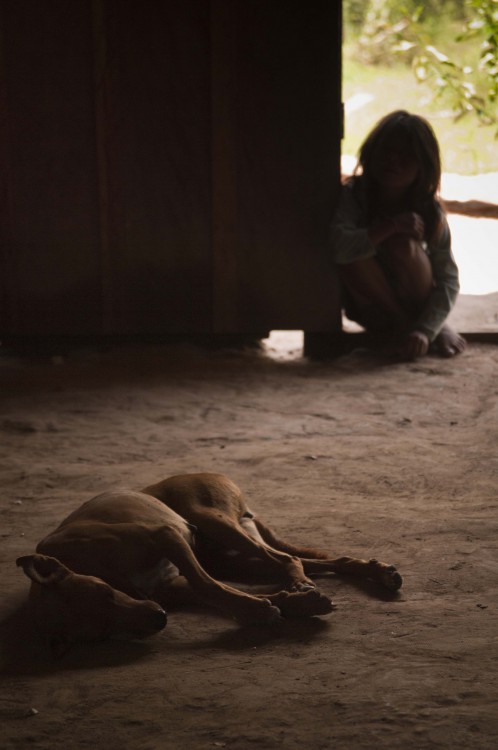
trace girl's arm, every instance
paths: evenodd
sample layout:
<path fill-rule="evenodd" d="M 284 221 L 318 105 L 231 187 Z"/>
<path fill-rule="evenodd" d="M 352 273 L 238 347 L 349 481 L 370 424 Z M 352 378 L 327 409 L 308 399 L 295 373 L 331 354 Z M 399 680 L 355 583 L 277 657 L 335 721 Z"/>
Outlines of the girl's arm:
<path fill-rule="evenodd" d="M 360 200 L 354 192 L 352 182 L 342 185 L 339 204 L 331 224 L 330 236 L 334 262 L 340 264 L 347 264 L 362 259 L 373 257 L 376 253 L 375 245 L 369 237 L 366 214 Z"/>
<path fill-rule="evenodd" d="M 439 239 L 429 246 L 429 256 L 431 263 L 434 282 L 434 286 L 430 294 L 425 306 L 414 327 L 415 330 L 421 331 L 427 335 L 430 342 L 434 341 L 455 303 L 460 288 L 458 269 L 451 250 L 451 233 L 445 218 L 444 223 Z"/>
<path fill-rule="evenodd" d="M 331 238 L 335 262 L 342 265 L 375 256 L 377 246 L 395 234 L 405 233 L 413 236 L 418 239 L 422 239 L 424 234 L 424 222 L 417 213 L 407 212 L 388 218 L 378 219 L 367 225 L 366 212 L 361 204 L 361 199 L 356 196 L 351 182 L 342 187 L 341 199 L 331 226 Z"/>

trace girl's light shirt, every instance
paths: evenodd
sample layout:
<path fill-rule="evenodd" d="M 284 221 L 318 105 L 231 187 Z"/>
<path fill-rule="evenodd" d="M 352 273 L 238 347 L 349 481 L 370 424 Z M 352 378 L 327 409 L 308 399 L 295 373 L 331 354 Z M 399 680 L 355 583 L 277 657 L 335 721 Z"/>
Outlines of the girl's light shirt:
<path fill-rule="evenodd" d="M 451 249 L 451 233 L 445 217 L 443 217 L 443 226 L 437 241 L 430 243 L 426 249 L 431 265 L 434 283 L 432 290 L 422 312 L 414 325 L 414 329 L 424 332 L 431 342 L 436 338 L 455 302 L 459 291 L 459 274 Z M 359 191 L 353 191 L 353 181 L 351 180 L 342 186 L 339 204 L 331 224 L 331 241 L 334 262 L 340 265 L 376 256 L 377 250 L 368 236 L 368 220 L 365 202 Z"/>

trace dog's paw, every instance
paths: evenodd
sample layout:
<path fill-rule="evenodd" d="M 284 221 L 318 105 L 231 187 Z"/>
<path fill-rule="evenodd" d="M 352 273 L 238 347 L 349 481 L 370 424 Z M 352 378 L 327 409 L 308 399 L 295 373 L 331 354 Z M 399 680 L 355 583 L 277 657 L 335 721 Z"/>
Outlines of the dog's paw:
<path fill-rule="evenodd" d="M 334 610 L 335 606 L 328 596 L 324 595 L 315 588 L 314 589 L 300 592 L 281 592 L 273 598 L 273 602 L 278 604 L 283 617 L 288 618 L 310 617 L 328 614 Z"/>
<path fill-rule="evenodd" d="M 264 617 L 263 624 L 273 624 L 281 620 L 282 618 L 281 612 L 279 608 L 273 605 L 267 600 L 263 600 L 269 604 L 266 610 Z"/>
<path fill-rule="evenodd" d="M 292 592 L 306 592 L 316 590 L 316 586 L 315 586 L 314 582 L 309 579 L 304 579 L 304 580 L 293 583 L 289 590 Z"/>
<path fill-rule="evenodd" d="M 252 600 L 250 607 L 245 606 L 243 610 L 236 615 L 236 619 L 244 626 L 263 625 L 271 625 L 281 620 L 282 616 L 279 608 L 275 606 L 267 599 Z"/>
<path fill-rule="evenodd" d="M 372 578 L 376 580 L 389 590 L 394 592 L 400 589 L 402 585 L 402 578 L 394 565 L 389 565 L 378 561 L 372 558 L 369 563 L 373 570 Z"/>

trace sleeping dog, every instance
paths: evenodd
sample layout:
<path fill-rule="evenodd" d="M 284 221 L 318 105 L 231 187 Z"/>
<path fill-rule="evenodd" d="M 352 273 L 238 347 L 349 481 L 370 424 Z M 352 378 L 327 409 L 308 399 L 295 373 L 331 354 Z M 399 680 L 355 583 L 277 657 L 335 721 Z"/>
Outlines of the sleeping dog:
<path fill-rule="evenodd" d="M 36 554 L 18 558 L 17 563 L 32 581 L 30 597 L 38 625 L 57 651 L 74 641 L 103 639 L 121 633 L 143 638 L 159 631 L 166 626 L 168 606 L 188 602 L 203 603 L 215 607 L 244 624 L 268 624 L 282 618 L 324 615 L 332 611 L 333 605 L 329 598 L 318 591 L 310 577 L 333 573 L 375 580 L 393 593 L 401 587 L 402 579 L 394 567 L 378 561 L 341 557 L 334 559 L 312 548 L 294 546 L 281 540 L 249 509 L 239 487 L 222 474 L 204 473 L 174 476 L 136 492 L 132 491 L 106 492 L 84 503 L 38 544 Z M 215 570 L 218 578 L 231 579 L 250 574 L 279 584 L 280 589 L 274 593 L 257 594 L 247 593 L 213 578 Z"/>

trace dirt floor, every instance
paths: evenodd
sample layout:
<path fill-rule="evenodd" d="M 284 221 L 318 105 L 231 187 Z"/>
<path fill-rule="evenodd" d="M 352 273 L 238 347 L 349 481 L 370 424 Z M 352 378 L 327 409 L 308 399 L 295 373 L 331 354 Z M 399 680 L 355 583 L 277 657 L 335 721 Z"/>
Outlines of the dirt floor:
<path fill-rule="evenodd" d="M 2 750 L 95 748 L 144 750 L 273 749 L 353 750 L 431 748 L 495 750 L 498 742 L 497 514 L 498 347 L 474 344 L 457 360 L 430 359 L 401 365 L 360 349 L 333 362 L 308 362 L 297 350 L 284 352 L 270 341 L 265 352 L 206 351 L 197 347 L 123 346 L 106 350 L 80 349 L 52 358 L 0 357 L 1 411 L 1 452 L 0 559 L 3 593 L 0 606 L 3 667 L 0 694 L 0 746 Z M 172 474 L 204 470 L 224 472 L 243 487 L 252 506 L 286 538 L 357 556 L 375 557 L 397 565 L 405 580 L 400 595 L 391 597 L 378 589 L 331 577 L 320 582 L 320 589 L 333 597 L 338 609 L 326 617 L 244 629 L 209 609 L 172 612 L 166 629 L 149 640 L 78 646 L 56 662 L 33 631 L 25 605 L 29 585 L 14 559 L 25 554 L 73 508 L 103 490 L 125 486 L 136 489 Z"/>

